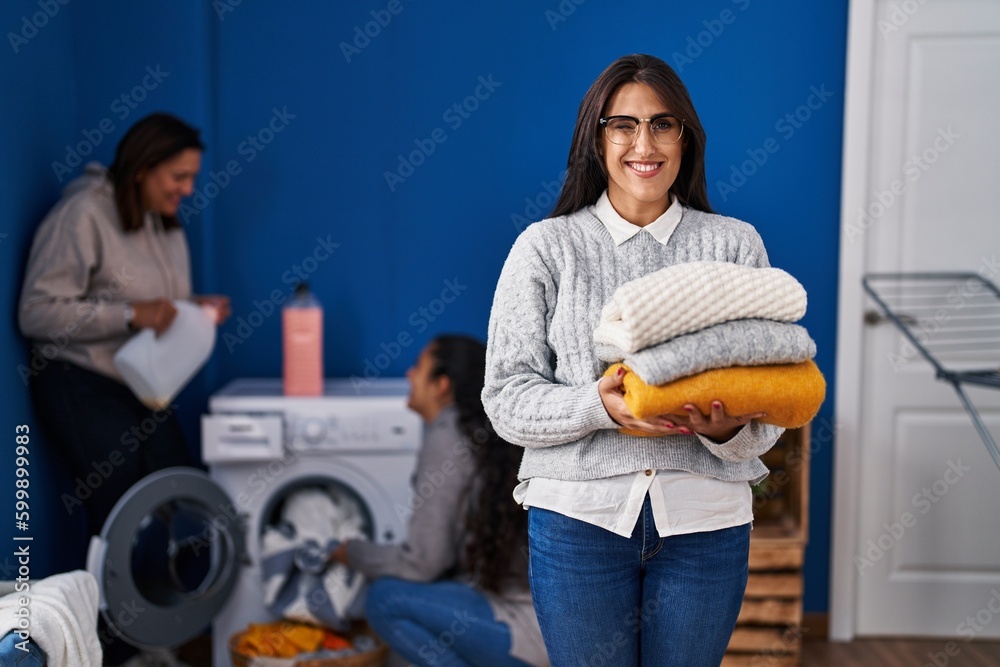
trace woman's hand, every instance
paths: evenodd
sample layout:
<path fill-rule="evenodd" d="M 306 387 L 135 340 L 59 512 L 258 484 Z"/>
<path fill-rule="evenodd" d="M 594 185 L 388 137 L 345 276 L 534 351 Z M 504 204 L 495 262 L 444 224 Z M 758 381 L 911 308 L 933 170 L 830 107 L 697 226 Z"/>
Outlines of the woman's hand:
<path fill-rule="evenodd" d="M 668 414 L 642 420 L 633 416 L 625 403 L 622 386 L 625 374 L 624 369 L 619 369 L 617 376 L 603 378 L 598 386 L 601 397 L 609 416 L 623 427 L 644 431 L 655 435 L 698 434 L 718 442 L 724 442 L 732 438 L 741 428 L 752 420 L 766 416 L 763 412 L 739 416 L 728 416 L 721 401 L 713 400 L 710 415 L 704 415 L 693 403 L 684 405 L 685 415 Z"/>
<path fill-rule="evenodd" d="M 216 309 L 216 325 L 221 325 L 231 314 L 230 298 L 225 295 L 198 295 L 191 298 L 198 306 L 208 306 Z"/>
<path fill-rule="evenodd" d="M 177 311 L 171 300 L 164 298 L 154 299 L 154 300 L 130 302 L 133 312 L 132 327 L 137 329 L 152 328 L 158 336 L 168 329 L 176 316 Z"/>
<path fill-rule="evenodd" d="M 625 374 L 624 369 L 619 369 L 617 375 L 602 378 L 598 385 L 598 389 L 605 408 L 611 418 L 620 425 L 626 428 L 648 432 L 657 435 L 673 435 L 682 434 L 689 435 L 693 433 L 689 425 L 689 418 L 670 415 L 642 420 L 633 416 L 626 405 L 622 387 Z"/>
<path fill-rule="evenodd" d="M 761 412 L 738 416 L 729 416 L 726 412 L 722 402 L 718 400 L 713 400 L 711 406 L 711 411 L 709 415 L 705 415 L 693 404 L 687 404 L 683 407 L 688 417 L 687 422 L 693 431 L 717 442 L 724 442 L 734 437 L 739 430 L 752 420 L 764 417 L 766 413 Z"/>

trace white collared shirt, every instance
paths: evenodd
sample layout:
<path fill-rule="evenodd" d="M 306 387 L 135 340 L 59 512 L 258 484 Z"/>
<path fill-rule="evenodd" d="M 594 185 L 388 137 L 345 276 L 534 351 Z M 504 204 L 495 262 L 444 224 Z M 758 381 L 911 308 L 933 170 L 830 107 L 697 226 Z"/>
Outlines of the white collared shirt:
<path fill-rule="evenodd" d="M 666 245 L 675 229 L 682 219 L 684 208 L 677 198 L 672 196 L 672 203 L 664 213 L 651 223 L 645 226 L 639 226 L 625 220 L 614 208 L 605 190 L 592 208 L 594 215 L 605 225 L 616 245 L 620 245 L 640 232 L 645 231 L 651 234 L 661 245 Z"/>
<path fill-rule="evenodd" d="M 624 537 L 630 537 L 648 493 L 657 531 L 661 537 L 718 530 L 752 522 L 752 492 L 748 482 L 728 482 L 677 470 L 645 470 L 596 480 L 570 481 L 537 477 L 524 481 L 514 489 L 514 499 L 523 506 L 547 509 L 608 530 Z M 666 211 L 652 223 L 643 227 L 628 222 L 612 207 L 606 190 L 591 209 L 594 214 L 605 226 L 617 246 L 643 231 L 650 233 L 661 244 L 666 245 L 683 216 L 683 207 L 675 197 Z"/>

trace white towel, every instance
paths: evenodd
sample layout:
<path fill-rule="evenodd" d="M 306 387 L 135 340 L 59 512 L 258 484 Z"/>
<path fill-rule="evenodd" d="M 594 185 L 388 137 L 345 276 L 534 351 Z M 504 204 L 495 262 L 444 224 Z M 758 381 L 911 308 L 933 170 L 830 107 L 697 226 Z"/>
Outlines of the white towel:
<path fill-rule="evenodd" d="M 0 636 L 6 635 L 9 631 L 20 629 L 16 613 L 21 608 L 20 597 L 30 597 L 29 610 L 30 636 L 46 654 L 48 666 L 101 667 L 102 651 L 97 632 L 97 621 L 99 594 L 96 579 L 88 572 L 78 570 L 30 582 L 30 590 L 26 592 L 13 592 L 0 599 Z"/>
<path fill-rule="evenodd" d="M 613 345 L 627 353 L 633 353 L 679 335 L 699 330 L 718 323 L 745 318 L 759 318 L 790 322 L 798 321 L 805 314 L 807 302 L 806 291 L 797 280 L 784 271 L 774 268 L 759 268 L 725 262 L 699 261 L 673 265 L 621 285 L 602 310 L 600 323 L 593 333 L 595 342 Z"/>

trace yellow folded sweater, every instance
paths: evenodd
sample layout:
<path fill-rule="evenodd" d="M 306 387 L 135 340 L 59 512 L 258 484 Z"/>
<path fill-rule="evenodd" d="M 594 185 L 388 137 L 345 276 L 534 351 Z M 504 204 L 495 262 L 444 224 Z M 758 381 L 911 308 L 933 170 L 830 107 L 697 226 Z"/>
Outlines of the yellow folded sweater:
<path fill-rule="evenodd" d="M 632 414 L 641 419 L 668 414 L 684 415 L 683 405 L 693 403 L 705 414 L 709 414 L 712 400 L 722 401 L 727 414 L 735 416 L 763 412 L 767 415 L 758 421 L 787 428 L 797 428 L 806 424 L 816 415 L 825 397 L 825 379 L 814 362 L 810 360 L 801 363 L 791 364 L 713 369 L 658 386 L 649 386 L 622 364 L 614 364 L 606 371 L 605 376 L 615 375 L 619 367 L 626 369 L 623 385 L 625 402 Z M 628 429 L 619 429 L 623 433 L 634 435 L 654 435 L 650 433 Z"/>

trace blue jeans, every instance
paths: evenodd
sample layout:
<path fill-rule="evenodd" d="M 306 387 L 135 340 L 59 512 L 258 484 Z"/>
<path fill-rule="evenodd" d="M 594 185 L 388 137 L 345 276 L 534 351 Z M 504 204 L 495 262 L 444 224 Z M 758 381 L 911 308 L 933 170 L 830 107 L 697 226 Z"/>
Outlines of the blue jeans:
<path fill-rule="evenodd" d="M 386 577 L 375 581 L 369 586 L 365 611 L 369 625 L 392 649 L 417 666 L 446 666 L 519 667 L 526 664 L 508 655 L 511 643 L 510 631 L 506 624 L 494 620 L 492 609 L 484 596 L 470 586 L 452 581 L 417 583 Z"/>
<path fill-rule="evenodd" d="M 0 667 L 45 667 L 47 663 L 45 654 L 33 640 L 21 640 L 19 635 L 11 631 L 0 640 Z M 17 647 L 22 641 L 26 642 L 25 646 L 28 650 L 24 651 Z"/>
<path fill-rule="evenodd" d="M 719 667 L 738 617 L 748 576 L 749 524 L 721 530 L 660 538 L 656 532 L 648 496 L 631 538 L 624 538 L 602 528 L 544 509 L 529 509 L 530 580 L 534 604 L 550 660 L 554 666 Z"/>

